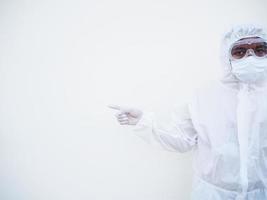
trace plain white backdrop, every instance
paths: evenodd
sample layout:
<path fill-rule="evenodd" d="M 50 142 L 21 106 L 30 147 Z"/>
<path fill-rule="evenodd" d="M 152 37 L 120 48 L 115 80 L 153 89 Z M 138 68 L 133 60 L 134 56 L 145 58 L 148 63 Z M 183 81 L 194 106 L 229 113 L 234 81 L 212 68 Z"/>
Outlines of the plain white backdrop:
<path fill-rule="evenodd" d="M 159 122 L 170 119 L 169 112 L 173 106 L 185 102 L 195 87 L 220 76 L 219 47 L 222 33 L 233 24 L 252 22 L 265 23 L 267 18 L 267 0 L 204 0 L 200 1 L 188 0 L 137 0 L 133 1 L 113 0 L 75 0 L 43 0 L 0 0 L 0 200 L 7 200 L 189 200 L 190 195 L 192 174 L 191 161 L 191 153 L 173 153 L 149 146 L 132 132 L 132 127 L 119 125 L 114 116 L 115 112 L 107 107 L 108 104 L 128 105 L 156 112 Z"/>

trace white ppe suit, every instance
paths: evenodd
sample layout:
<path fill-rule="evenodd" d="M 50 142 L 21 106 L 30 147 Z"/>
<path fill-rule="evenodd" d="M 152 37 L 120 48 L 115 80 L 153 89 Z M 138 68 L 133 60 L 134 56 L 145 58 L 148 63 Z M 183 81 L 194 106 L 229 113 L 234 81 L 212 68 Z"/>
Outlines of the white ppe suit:
<path fill-rule="evenodd" d="M 185 152 L 191 150 L 193 151 L 193 163 L 194 175 L 191 199 L 194 200 L 267 200 L 267 84 L 265 80 L 260 83 L 245 84 L 238 80 L 231 72 L 231 66 L 229 62 L 229 49 L 232 44 L 240 39 L 248 37 L 260 37 L 267 40 L 267 36 L 263 29 L 255 26 L 247 25 L 235 27 L 223 37 L 221 54 L 223 62 L 223 77 L 219 80 L 205 87 L 197 89 L 188 104 L 187 104 L 179 110 L 174 110 L 172 114 L 172 120 L 168 128 L 160 128 L 157 123 L 153 112 L 145 110 L 142 117 L 136 125 L 134 129 L 138 135 L 144 138 L 148 143 L 156 143 L 170 151 Z"/>

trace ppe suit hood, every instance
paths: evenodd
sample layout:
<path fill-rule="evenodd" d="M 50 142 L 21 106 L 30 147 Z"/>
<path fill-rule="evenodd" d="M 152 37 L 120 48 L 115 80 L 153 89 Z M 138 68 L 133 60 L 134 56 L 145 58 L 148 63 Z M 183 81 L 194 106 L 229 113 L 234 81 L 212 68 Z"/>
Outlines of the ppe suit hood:
<path fill-rule="evenodd" d="M 229 59 L 229 50 L 232 44 L 239 40 L 243 38 L 254 37 L 259 37 L 267 41 L 267 34 L 266 29 L 260 26 L 256 25 L 237 25 L 239 26 L 234 26 L 224 35 L 223 36 L 221 43 L 221 47 L 220 52 L 222 67 L 222 76 L 220 80 L 223 84 L 230 87 L 238 90 L 239 89 L 242 82 L 239 80 L 232 74 L 231 69 L 231 65 Z M 260 88 L 267 88 L 267 80 L 263 80 L 262 82 L 255 83 L 251 86 L 253 87 Z"/>

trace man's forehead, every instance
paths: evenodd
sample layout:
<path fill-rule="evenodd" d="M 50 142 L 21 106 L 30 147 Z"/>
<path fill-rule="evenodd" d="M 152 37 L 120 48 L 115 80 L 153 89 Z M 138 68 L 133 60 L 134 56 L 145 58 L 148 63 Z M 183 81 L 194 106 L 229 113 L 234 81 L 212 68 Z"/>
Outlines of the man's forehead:
<path fill-rule="evenodd" d="M 247 38 L 242 38 L 234 43 L 235 45 L 238 44 L 250 44 L 262 42 L 266 42 L 265 41 L 263 38 L 259 37 L 245 37 Z"/>
<path fill-rule="evenodd" d="M 247 38 L 242 38 L 239 40 L 237 41 L 244 40 L 257 39 L 263 39 L 260 37 L 245 37 Z"/>

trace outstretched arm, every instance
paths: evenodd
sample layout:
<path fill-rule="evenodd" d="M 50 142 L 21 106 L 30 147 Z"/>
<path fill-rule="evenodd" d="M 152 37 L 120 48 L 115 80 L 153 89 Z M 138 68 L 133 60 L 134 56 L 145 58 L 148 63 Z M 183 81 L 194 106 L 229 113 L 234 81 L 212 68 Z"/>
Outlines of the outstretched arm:
<path fill-rule="evenodd" d="M 170 123 L 166 124 L 160 123 L 157 121 L 154 113 L 149 111 L 142 111 L 138 109 L 126 107 L 116 106 L 109 106 L 109 107 L 120 111 L 116 115 L 118 120 L 121 125 L 135 125 L 133 130 L 135 131 L 137 135 L 143 139 L 149 144 L 163 147 L 165 150 L 175 152 L 186 152 L 196 147 L 197 143 L 197 133 L 192 123 L 187 104 L 180 107 L 173 109 L 171 115 L 171 119 Z"/>
<path fill-rule="evenodd" d="M 170 123 L 166 124 L 161 124 L 157 121 L 154 113 L 149 111 L 143 111 L 143 116 L 138 122 L 133 130 L 138 132 L 135 133 L 142 138 L 148 143 L 154 145 L 158 145 L 158 144 L 166 150 L 170 151 L 179 152 L 185 152 L 189 151 L 194 148 L 197 144 L 197 133 L 192 123 L 189 113 L 187 104 L 182 106 L 174 109 L 171 114 L 171 119 Z"/>

